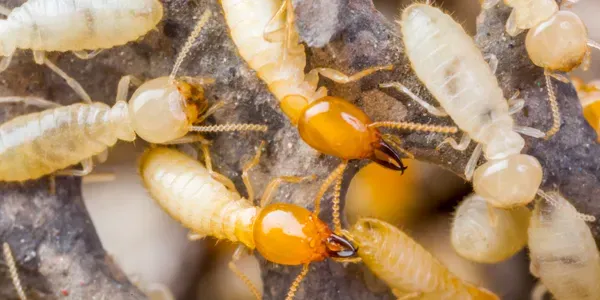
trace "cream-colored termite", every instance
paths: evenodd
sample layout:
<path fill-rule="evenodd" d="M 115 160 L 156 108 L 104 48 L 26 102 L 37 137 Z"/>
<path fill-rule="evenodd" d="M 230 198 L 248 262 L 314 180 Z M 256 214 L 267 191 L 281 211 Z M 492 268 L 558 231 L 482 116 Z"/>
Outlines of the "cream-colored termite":
<path fill-rule="evenodd" d="M 4 260 L 6 264 L 9 269 L 9 273 L 14 287 L 20 300 L 28 300 L 22 286 L 19 276 L 18 271 L 14 257 L 10 245 L 4 241 L 3 246 L 3 252 Z"/>
<path fill-rule="evenodd" d="M 186 135 L 190 132 L 211 132 L 245 130 L 265 131 L 267 126 L 248 124 L 231 124 L 207 126 L 196 126 L 223 104 L 217 104 L 209 108 L 201 84 L 213 81 L 208 79 L 184 77 L 179 79 L 174 78 L 178 69 L 204 24 L 209 20 L 210 11 L 206 11 L 199 20 L 197 25 L 177 59 L 171 76 L 157 78 L 146 82 L 138 88 L 127 103 L 128 88 L 133 77 L 128 75 L 123 77 L 119 83 L 115 105 L 111 108 L 106 104 L 98 102 L 91 104 L 77 104 L 49 109 L 41 112 L 20 116 L 0 125 L 0 181 L 22 181 L 33 179 L 59 171 L 58 175 L 84 176 L 90 173 L 93 167 L 92 157 L 102 153 L 119 140 L 134 141 L 136 134 L 150 143 L 178 143 L 204 141 L 201 135 Z M 21 102 L 41 106 L 59 106 L 54 103 L 46 100 L 35 98 L 6 97 L 0 99 L 0 103 Z M 62 170 L 81 161 L 84 170 Z"/>
<path fill-rule="evenodd" d="M 81 0 L 75 1 L 53 0 L 30 0 L 12 10 L 5 8 L 0 9 L 0 13 L 7 15 L 7 20 L 0 20 L 0 56 L 5 56 L 0 62 L 0 72 L 4 71 L 9 65 L 13 55 L 17 49 L 32 49 L 36 63 L 46 65 L 64 79 L 79 95 L 82 99 L 91 104 L 92 100 L 80 84 L 64 72 L 57 66 L 46 58 L 45 51 L 73 52 L 80 59 L 90 59 L 96 55 L 102 50 L 125 44 L 142 36 L 154 28 L 163 17 L 163 5 L 157 0 L 130 0 L 126 1 L 116 0 Z M 88 54 L 87 50 L 94 50 Z"/>
<path fill-rule="evenodd" d="M 371 271 L 390 286 L 395 295 L 400 299 L 500 299 L 495 294 L 466 282 L 454 275 L 424 248 L 403 232 L 394 226 L 380 220 L 369 218 L 362 218 L 346 233 L 358 246 L 358 255 Z"/>
<path fill-rule="evenodd" d="M 546 134 L 547 138 L 553 135 L 559 130 L 561 122 L 559 109 L 555 92 L 551 82 L 551 77 L 568 84 L 570 79 L 557 72 L 569 72 L 581 65 L 584 70 L 588 70 L 591 60 L 591 48 L 600 49 L 600 44 L 589 39 L 587 28 L 580 18 L 573 12 L 562 10 L 555 0 L 504 0 L 505 4 L 513 9 L 506 23 L 506 31 L 512 36 L 516 36 L 524 31 L 528 30 L 525 43 L 528 54 L 533 63 L 538 66 L 544 68 L 544 72 L 548 97 L 553 112 L 553 124 Z M 488 8 L 497 4 L 501 0 L 487 0 L 483 8 Z M 561 6 L 575 4 L 578 0 L 562 1 Z"/>
<path fill-rule="evenodd" d="M 531 214 L 528 208 L 522 206 L 507 210 L 493 207 L 477 194 L 472 194 L 465 198 L 456 210 L 451 229 L 451 242 L 453 247 L 458 254 L 470 260 L 483 263 L 496 263 L 509 258 L 525 247 L 527 240 L 527 233 L 525 229 L 528 225 Z"/>
<path fill-rule="evenodd" d="M 508 208 L 523 205 L 533 200 L 542 179 L 542 167 L 535 157 L 520 153 L 526 144 L 519 133 L 541 138 L 545 134 L 534 128 L 516 126 L 511 115 L 523 107 L 524 102 L 513 97 L 510 101 L 512 108 L 506 101 L 494 75 L 496 63 L 494 57 L 491 69 L 472 39 L 456 21 L 439 9 L 427 4 L 413 4 L 405 9 L 400 20 L 401 29 L 406 53 L 416 74 L 443 107 L 439 109 L 427 103 L 398 82 L 382 84 L 381 87 L 393 87 L 405 93 L 431 113 L 438 116 L 449 115 L 464 133 L 460 143 L 449 137 L 444 142 L 461 151 L 465 150 L 472 139 L 478 143 L 465 169 L 465 177 L 470 180 L 474 175 L 473 184 L 476 192 L 497 207 Z M 488 162 L 475 170 L 482 151 Z"/>
<path fill-rule="evenodd" d="M 315 211 L 319 211 L 319 200 L 334 181 L 343 174 L 349 160 L 360 159 L 370 159 L 390 169 L 404 171 L 405 167 L 400 158 L 413 156 L 399 146 L 399 139 L 388 134 L 381 134 L 378 128 L 389 128 L 413 131 L 451 133 L 456 131 L 456 127 L 438 126 L 406 122 L 374 122 L 358 107 L 342 98 L 327 95 L 327 88 L 318 87 L 319 75 L 326 77 L 338 83 L 346 83 L 356 81 L 379 70 L 390 70 L 392 66 L 371 67 L 350 76 L 329 68 L 315 68 L 305 75 L 306 58 L 304 46 L 299 43 L 299 36 L 295 28 L 292 0 L 257 0 L 251 1 L 221 0 L 223 11 L 233 39 L 241 56 L 265 83 L 278 100 L 282 110 L 297 128 L 303 141 L 319 152 L 341 158 L 342 162 L 325 181 L 315 200 Z M 339 200 L 336 196 L 333 201 L 334 208 L 338 207 Z M 333 219 L 337 229 L 340 223 L 338 218 Z"/>
<path fill-rule="evenodd" d="M 202 147 L 207 168 L 197 161 L 177 151 L 167 148 L 156 148 L 148 150 L 141 159 L 140 174 L 148 191 L 161 207 L 173 218 L 192 231 L 191 237 L 195 239 L 210 236 L 240 244 L 228 267 L 247 284 L 258 299 L 262 299 L 260 293 L 250 282 L 248 278 L 237 269 L 235 262 L 242 256 L 244 248 L 257 251 L 267 260 L 275 263 L 287 265 L 303 265 L 303 269 L 290 288 L 286 298 L 292 300 L 300 283 L 309 270 L 308 265 L 314 261 L 320 261 L 328 257 L 345 262 L 355 256 L 356 252 L 351 243 L 344 238 L 334 234 L 317 215 L 300 206 L 283 203 L 270 203 L 279 185 L 285 182 L 295 183 L 314 178 L 314 176 L 301 177 L 291 176 L 278 177 L 269 182 L 260 200 L 260 206 L 255 206 L 253 197 L 254 193 L 249 177 L 249 170 L 258 164 L 263 145 L 261 145 L 254 159 L 244 166 L 242 177 L 248 193 L 248 199 L 243 198 L 233 189 L 228 189 L 212 172 L 208 147 L 205 143 Z"/>
<path fill-rule="evenodd" d="M 569 202 L 558 193 L 554 192 L 546 194 L 540 193 L 545 200 L 537 200 L 533 212 L 528 231 L 528 243 L 531 261 L 530 269 L 533 275 L 540 278 L 543 285 L 552 293 L 555 298 L 560 300 L 571 299 L 575 300 L 596 299 L 600 298 L 600 259 L 595 241 L 589 228 L 584 219 Z"/>

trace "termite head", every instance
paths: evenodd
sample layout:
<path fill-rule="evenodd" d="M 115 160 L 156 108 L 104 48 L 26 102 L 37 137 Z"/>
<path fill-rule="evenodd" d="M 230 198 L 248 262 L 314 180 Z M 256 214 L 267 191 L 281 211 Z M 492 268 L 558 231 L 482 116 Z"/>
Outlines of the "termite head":
<path fill-rule="evenodd" d="M 266 259 L 272 262 L 285 265 L 299 265 L 322 260 L 328 257 L 334 258 L 347 258 L 356 256 L 356 248 L 345 238 L 334 234 L 322 220 L 315 214 L 302 207 L 296 205 L 283 203 L 276 203 L 264 207 L 258 214 L 254 223 L 254 239 L 257 251 Z"/>
<path fill-rule="evenodd" d="M 16 50 L 16 46 L 15 33 L 9 25 L 10 23 L 6 20 L 0 20 L 0 56 L 9 56 L 13 54 Z"/>
<path fill-rule="evenodd" d="M 146 141 L 153 143 L 164 143 L 182 137 L 187 134 L 192 124 L 197 120 L 199 113 L 206 109 L 207 105 L 204 99 L 204 92 L 201 86 L 195 86 L 184 81 L 177 81 L 173 82 L 169 77 L 161 77 L 146 82 L 139 87 L 133 94 L 129 103 L 129 111 L 132 121 L 132 125 L 137 134 Z"/>
<path fill-rule="evenodd" d="M 394 150 L 392 146 L 382 139 L 379 131 L 375 128 L 369 126 L 372 122 L 368 116 L 358 107 L 343 99 L 336 97 L 326 96 L 305 106 L 299 117 L 297 125 L 301 138 L 309 145 L 320 152 L 347 160 L 368 158 L 386 167 L 397 170 L 405 169 L 401 161 L 401 156 Z"/>

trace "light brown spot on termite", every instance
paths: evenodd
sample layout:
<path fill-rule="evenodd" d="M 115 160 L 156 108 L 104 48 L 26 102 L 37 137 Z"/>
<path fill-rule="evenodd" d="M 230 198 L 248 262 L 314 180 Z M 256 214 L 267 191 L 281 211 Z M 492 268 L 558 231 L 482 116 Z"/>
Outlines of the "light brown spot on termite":
<path fill-rule="evenodd" d="M 461 67 L 462 63 L 460 59 L 455 57 L 452 61 L 444 70 L 444 74 L 445 78 L 449 78 L 451 80 L 444 85 L 450 95 L 455 95 L 459 90 L 459 84 L 460 76 L 454 76 L 461 71 Z"/>

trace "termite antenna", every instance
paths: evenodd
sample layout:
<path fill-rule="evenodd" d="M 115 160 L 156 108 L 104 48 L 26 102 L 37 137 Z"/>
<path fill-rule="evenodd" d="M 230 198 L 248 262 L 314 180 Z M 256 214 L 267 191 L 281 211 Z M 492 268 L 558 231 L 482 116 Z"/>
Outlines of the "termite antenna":
<path fill-rule="evenodd" d="M 10 247 L 8 243 L 4 242 L 3 245 L 3 250 L 4 258 L 9 269 L 11 280 L 12 278 L 13 285 L 18 295 L 20 300 L 27 300 L 27 298 L 22 287 L 15 261 Z"/>
<path fill-rule="evenodd" d="M 208 8 L 204 12 L 197 23 L 194 29 L 188 38 L 185 44 L 177 58 L 172 71 L 169 77 L 173 81 L 183 61 L 186 57 L 194 42 L 200 33 L 205 24 L 207 23 L 212 13 Z"/>
<path fill-rule="evenodd" d="M 561 207 L 563 204 L 559 203 L 559 201 L 555 199 L 556 196 L 560 196 L 556 193 L 552 193 L 550 194 L 545 192 L 538 188 L 537 195 L 541 197 L 548 203 L 554 207 L 557 208 Z M 587 222 L 594 222 L 596 221 L 596 217 L 592 215 L 585 214 L 578 212 L 576 212 L 576 217 L 581 220 Z"/>
<path fill-rule="evenodd" d="M 294 297 L 299 285 L 309 271 L 309 265 L 305 263 L 301 272 L 294 281 L 290 287 L 289 291 L 285 300 L 292 300 Z"/>
<path fill-rule="evenodd" d="M 324 181 L 315 197 L 314 206 L 314 211 L 317 215 L 320 211 L 320 204 L 321 200 L 326 192 L 330 186 L 337 178 L 342 176 L 343 173 L 347 166 L 347 161 L 344 161 L 333 170 L 330 174 Z M 334 201 L 335 203 L 335 198 Z"/>
<path fill-rule="evenodd" d="M 557 101 L 557 98 L 552 85 L 550 72 L 546 69 L 544 72 L 545 79 L 548 96 L 548 100 L 551 107 L 552 112 L 553 124 L 551 128 L 546 132 L 546 139 L 548 139 L 559 131 L 561 123 L 561 117 L 560 112 Z"/>
<path fill-rule="evenodd" d="M 377 128 L 381 127 L 397 129 L 404 129 L 412 131 L 437 132 L 440 133 L 455 133 L 459 130 L 454 126 L 443 126 L 422 124 L 418 123 L 406 122 L 398 122 L 384 121 L 382 122 L 375 122 L 368 125 L 370 127 Z"/>
<path fill-rule="evenodd" d="M 340 217 L 340 202 L 341 188 L 343 176 L 338 176 L 334 186 L 334 196 L 332 202 L 332 206 L 333 214 L 332 212 L 334 227 L 334 232 L 337 234 L 342 234 L 342 229 Z"/>
<path fill-rule="evenodd" d="M 268 126 L 264 125 L 254 124 L 223 124 L 219 125 L 195 126 L 191 126 L 189 131 L 198 132 L 222 132 L 243 131 L 254 131 L 265 132 L 268 130 Z"/>

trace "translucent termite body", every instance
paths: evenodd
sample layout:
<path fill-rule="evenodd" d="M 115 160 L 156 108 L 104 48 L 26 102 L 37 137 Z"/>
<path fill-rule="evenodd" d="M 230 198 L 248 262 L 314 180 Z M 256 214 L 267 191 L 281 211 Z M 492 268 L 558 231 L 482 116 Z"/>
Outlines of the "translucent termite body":
<path fill-rule="evenodd" d="M 221 0 L 224 13 L 233 41 L 236 45 L 241 56 L 265 83 L 278 100 L 282 110 L 290 120 L 296 126 L 303 141 L 320 152 L 341 158 L 343 161 L 325 182 L 321 191 L 325 192 L 332 182 L 342 175 L 348 160 L 359 159 L 369 159 L 393 170 L 405 171 L 401 158 L 405 156 L 413 156 L 401 148 L 397 137 L 381 134 L 378 128 L 382 127 L 420 131 L 451 133 L 456 131 L 455 127 L 436 126 L 406 122 L 374 122 L 358 107 L 342 98 L 327 95 L 327 91 L 325 87 L 318 88 L 319 74 L 339 83 L 346 83 L 354 81 L 380 70 L 390 70 L 393 66 L 372 67 L 350 76 L 329 68 L 315 68 L 305 75 L 306 58 L 304 46 L 299 43 L 299 36 L 295 28 L 292 0 L 257 0 L 253 1 Z M 319 210 L 318 199 L 314 209 Z M 334 203 L 340 202 L 335 198 Z M 321 198 L 319 193 L 317 199 Z"/>
<path fill-rule="evenodd" d="M 90 98 L 80 85 L 45 58 L 44 51 L 72 51 L 80 58 L 87 59 L 96 55 L 100 50 L 115 47 L 137 39 L 156 27 L 163 15 L 163 7 L 159 0 L 130 0 L 126 1 L 114 0 L 81 0 L 75 1 L 53 0 L 29 0 L 9 13 L 6 20 L 0 20 L 0 56 L 4 56 L 0 66 L 0 72 L 7 68 L 16 49 L 32 49 L 37 64 L 47 64 L 50 68 L 67 81 L 84 100 L 91 102 Z M 95 50 L 91 53 L 86 53 L 85 50 Z"/>
<path fill-rule="evenodd" d="M 473 184 L 476 192 L 497 207 L 508 208 L 526 204 L 533 200 L 542 179 L 542 167 L 536 158 L 530 155 L 520 154 L 526 143 L 519 133 L 540 137 L 545 136 L 540 130 L 515 125 L 511 115 L 523 107 L 523 100 L 510 99 L 514 106 L 510 108 L 494 75 L 495 67 L 490 68 L 472 39 L 456 21 L 439 9 L 427 4 L 413 4 L 405 9 L 401 17 L 400 24 L 406 53 L 416 74 L 442 106 L 443 110 L 434 107 L 421 99 L 401 84 L 396 82 L 380 85 L 384 87 L 394 87 L 407 94 L 431 113 L 440 116 L 448 114 L 465 134 L 459 144 L 451 138 L 444 140 L 458 150 L 465 150 L 472 139 L 478 143 L 465 169 L 465 175 L 467 179 L 473 178 Z M 475 170 L 482 150 L 488 162 Z M 497 65 L 493 58 L 491 65 Z"/>
<path fill-rule="evenodd" d="M 451 242 L 453 247 L 458 254 L 470 260 L 482 263 L 496 263 L 507 259 L 523 249 L 527 242 L 527 233 L 524 229 L 528 227 L 531 214 L 528 208 L 522 206 L 508 210 L 492 207 L 480 195 L 472 194 L 465 198 L 456 210 L 451 229 Z"/>
<path fill-rule="evenodd" d="M 600 296 L 600 260 L 597 247 L 589 227 L 570 203 L 558 193 L 549 193 L 551 203 L 541 200 L 536 202 L 528 231 L 528 243 L 531 261 L 530 269 L 533 275 L 539 277 L 544 286 L 552 293 L 555 299 L 566 300 L 571 299 L 575 300 L 596 299 Z"/>
<path fill-rule="evenodd" d="M 133 141 L 136 137 L 136 133 L 145 140 L 152 143 L 171 143 L 205 141 L 200 135 L 186 136 L 189 132 L 209 132 L 243 130 L 266 130 L 266 126 L 247 124 L 230 124 L 210 126 L 194 126 L 213 112 L 219 105 L 209 109 L 202 85 L 212 80 L 186 77 L 175 79 L 177 69 L 203 25 L 207 22 L 210 15 L 208 10 L 202 17 L 179 57 L 171 76 L 160 77 L 146 82 L 138 88 L 127 103 L 128 90 L 131 81 L 140 81 L 129 75 L 120 80 L 115 104 L 112 108 L 105 104 L 97 102 L 89 104 L 82 103 L 61 107 L 57 104 L 43 99 L 11 97 L 0 98 L 0 103 L 23 102 L 41 106 L 55 106 L 50 109 L 17 117 L 0 125 L 0 175 L 0 181 L 23 181 L 47 175 L 81 162 L 84 170 L 64 170 L 57 174 L 83 176 L 92 171 L 93 165 L 91 158 L 104 152 L 118 140 Z"/>
<path fill-rule="evenodd" d="M 454 275 L 425 249 L 402 231 L 392 225 L 376 219 L 362 218 L 350 230 L 348 235 L 358 245 L 358 255 L 371 271 L 390 286 L 396 296 L 403 299 L 500 299 L 496 295 L 482 288 L 475 287 Z"/>
<path fill-rule="evenodd" d="M 244 199 L 236 192 L 228 189 L 220 182 L 214 179 L 213 172 L 208 170 L 200 163 L 177 151 L 166 148 L 155 148 L 147 151 L 141 160 L 140 171 L 143 181 L 150 194 L 165 211 L 192 231 L 195 237 L 211 236 L 239 243 L 249 249 L 255 249 L 266 259 L 272 262 L 285 265 L 304 265 L 303 270 L 290 289 L 287 299 L 292 299 L 301 280 L 308 270 L 308 264 L 314 261 L 320 261 L 328 257 L 341 259 L 355 256 L 355 249 L 349 241 L 333 233 L 324 222 L 319 219 L 317 215 L 299 206 L 283 203 L 269 203 L 277 187 L 283 182 L 299 182 L 309 177 L 282 177 L 274 179 L 267 186 L 262 198 L 260 207 L 255 206 L 251 197 L 252 189 L 247 178 L 247 171 L 258 162 L 260 151 L 252 162 L 246 165 L 243 177 L 250 195 L 249 199 Z M 236 270 L 234 265 L 230 264 L 230 268 L 248 284 L 243 274 Z M 240 252 L 236 251 L 234 261 L 239 259 Z M 260 299 L 258 291 L 253 289 L 254 294 Z M 209 157 L 206 151 L 204 157 Z"/>

